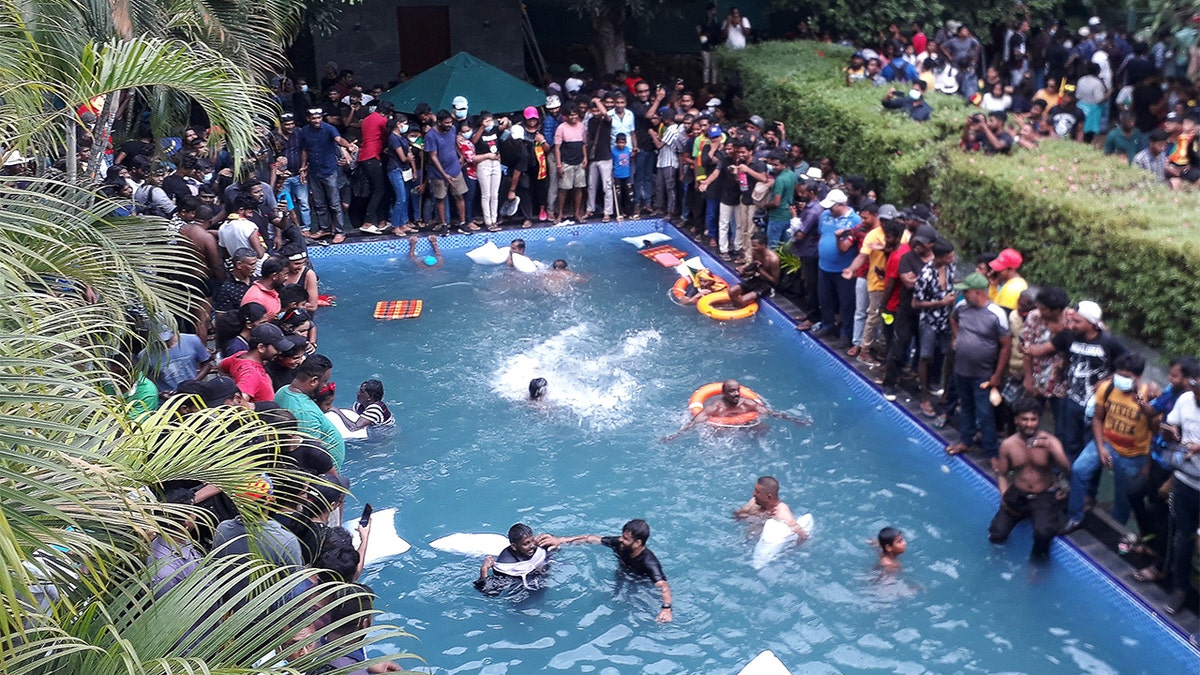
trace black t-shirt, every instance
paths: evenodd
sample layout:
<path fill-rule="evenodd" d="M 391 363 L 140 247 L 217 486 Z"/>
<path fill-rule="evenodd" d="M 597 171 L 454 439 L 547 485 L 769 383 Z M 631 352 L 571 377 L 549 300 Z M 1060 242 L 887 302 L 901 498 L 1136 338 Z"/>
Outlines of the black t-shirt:
<path fill-rule="evenodd" d="M 396 152 L 397 149 L 403 149 L 407 152 L 410 152 L 410 144 L 406 136 L 397 134 L 393 132 L 388 135 L 387 145 L 388 149 L 384 154 L 386 158 L 385 166 L 390 170 L 398 168 L 405 171 L 411 167 L 411 162 L 401 162 L 399 157 Z"/>
<path fill-rule="evenodd" d="M 1049 109 L 1048 117 L 1056 135 L 1061 138 L 1073 138 L 1076 132 L 1076 128 L 1083 125 L 1085 116 L 1076 104 L 1066 105 L 1060 104 Z"/>
<path fill-rule="evenodd" d="M 620 537 L 609 536 L 601 538 L 601 544 L 612 549 L 618 558 L 624 571 L 639 577 L 647 577 L 654 583 L 661 581 L 666 581 L 666 577 L 656 556 L 650 549 L 646 548 L 637 557 L 629 558 L 619 545 Z"/>
<path fill-rule="evenodd" d="M 744 190 L 735 173 L 735 182 L 738 182 L 741 200 L 741 204 L 746 205 L 753 205 L 753 191 L 759 181 L 748 174 L 742 174 L 746 181 Z M 747 163 L 748 168 L 757 173 L 766 173 L 766 164 L 762 161 L 755 160 Z"/>
<path fill-rule="evenodd" d="M 909 273 L 918 276 L 925 264 L 925 260 L 914 251 L 909 251 L 900 258 L 898 265 L 898 275 Z M 915 290 L 906 286 L 902 281 L 898 281 L 899 285 L 899 305 L 896 314 L 903 314 L 914 319 L 920 313 L 912 307 L 912 301 Z"/>
<path fill-rule="evenodd" d="M 296 537 L 299 541 L 302 559 L 305 565 L 312 565 L 320 551 L 321 542 L 326 525 L 314 522 L 295 513 L 274 513 L 271 517 Z"/>
<path fill-rule="evenodd" d="M 985 137 L 981 141 L 982 148 L 985 154 L 989 155 L 996 154 L 1009 154 L 1013 146 L 1014 140 L 1011 134 L 1003 131 L 995 135 L 1001 145 L 997 147 L 992 146 Z"/>
<path fill-rule="evenodd" d="M 607 115 L 597 115 L 588 120 L 586 140 L 589 162 L 602 161 L 612 161 L 611 142 L 612 121 Z"/>
<path fill-rule="evenodd" d="M 1164 99 L 1165 94 L 1157 83 L 1148 82 L 1133 87 L 1131 108 L 1135 118 L 1135 125 L 1142 131 L 1148 133 L 1159 126 L 1162 119 L 1150 109 Z"/>
<path fill-rule="evenodd" d="M 629 101 L 627 107 L 635 116 L 635 137 L 639 151 L 653 151 L 655 148 L 649 134 L 650 126 L 650 122 L 645 116 L 649 110 L 652 100 L 644 103 L 635 98 Z"/>
<path fill-rule="evenodd" d="M 497 153 L 499 152 L 500 136 L 501 131 L 498 125 L 493 125 L 491 130 L 484 129 L 481 133 L 478 141 L 474 143 L 475 151 L 476 155 Z"/>
<path fill-rule="evenodd" d="M 1072 330 L 1063 330 L 1053 337 L 1051 342 L 1057 351 L 1066 353 L 1068 357 L 1065 374 L 1068 382 L 1068 398 L 1080 405 L 1086 405 L 1087 400 L 1094 392 L 1095 384 L 1111 375 L 1113 371 L 1112 365 L 1115 359 L 1127 351 L 1124 345 L 1107 331 L 1100 331 L 1094 339 L 1088 340 L 1083 335 Z"/>
<path fill-rule="evenodd" d="M 155 143 L 144 141 L 137 139 L 133 139 L 122 144 L 118 152 L 126 153 L 120 164 L 128 168 L 132 166 L 134 158 L 140 155 L 149 158 L 153 158 L 155 151 Z"/>
<path fill-rule="evenodd" d="M 722 205 L 735 206 L 741 202 L 741 191 L 736 171 L 733 169 L 734 163 L 725 155 L 724 151 L 717 151 L 716 156 L 718 161 L 717 168 L 721 173 L 710 187 L 710 191 L 715 189 L 717 198 Z"/>

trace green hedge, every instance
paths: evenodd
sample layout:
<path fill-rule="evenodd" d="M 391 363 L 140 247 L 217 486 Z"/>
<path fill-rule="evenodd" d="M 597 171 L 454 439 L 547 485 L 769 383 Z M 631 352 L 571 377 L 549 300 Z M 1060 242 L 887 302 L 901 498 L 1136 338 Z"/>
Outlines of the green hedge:
<path fill-rule="evenodd" d="M 1025 255 L 1024 276 L 1033 284 L 1062 285 L 1076 298 L 1094 298 L 1105 308 L 1107 321 L 1120 332 L 1138 338 L 1167 354 L 1200 353 L 1200 267 L 1195 262 L 1200 251 L 1200 195 L 1196 191 L 1172 192 L 1117 158 L 1103 156 L 1099 150 L 1068 141 L 1044 141 L 1036 151 L 1019 150 L 1009 157 L 990 157 L 957 149 L 963 123 L 971 109 L 960 98 L 935 94 L 929 99 L 936 112 L 928 123 L 914 123 L 904 115 L 881 108 L 882 89 L 863 83 L 847 88 L 841 71 L 852 50 L 831 44 L 768 43 L 724 54 L 725 64 L 740 74 L 748 110 L 786 123 L 789 139 L 801 142 L 812 157 L 832 156 L 841 175 L 864 174 L 887 202 L 902 204 L 931 200 L 942 214 L 942 230 L 956 240 L 964 257 L 1012 245 Z"/>

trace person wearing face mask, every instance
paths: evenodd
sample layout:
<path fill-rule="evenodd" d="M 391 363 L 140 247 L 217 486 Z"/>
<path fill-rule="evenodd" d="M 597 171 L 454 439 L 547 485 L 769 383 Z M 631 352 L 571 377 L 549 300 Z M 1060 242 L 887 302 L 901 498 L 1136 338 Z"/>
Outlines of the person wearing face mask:
<path fill-rule="evenodd" d="M 408 183 L 414 180 L 412 148 L 407 136 L 409 125 L 406 115 L 398 114 L 391 121 L 391 129 L 387 139 L 387 150 L 384 154 L 387 160 L 388 175 L 395 197 L 391 211 L 390 221 L 392 235 L 405 236 L 411 233 L 409 213 L 409 194 Z"/>
<path fill-rule="evenodd" d="M 481 111 L 479 125 L 474 132 L 471 139 L 473 146 L 484 227 L 493 232 L 501 230 L 498 224 L 498 202 L 501 177 L 500 145 L 502 130 L 492 114 L 487 111 Z"/>
<path fill-rule="evenodd" d="M 1096 478 L 1103 466 L 1112 469 L 1114 478 L 1114 500 L 1112 516 L 1121 526 L 1127 521 L 1131 511 L 1127 487 L 1147 462 L 1152 438 L 1160 423 L 1160 413 L 1151 406 L 1149 388 L 1141 379 L 1145 366 L 1145 358 L 1133 352 L 1127 352 L 1115 359 L 1113 377 L 1096 385 L 1094 401 L 1095 410 L 1092 420 L 1092 439 L 1073 463 L 1071 474 L 1071 487 L 1068 504 L 1068 522 L 1064 528 L 1064 533 L 1077 529 L 1083 524 L 1087 501 L 1094 501 Z"/>
<path fill-rule="evenodd" d="M 913 121 L 923 122 L 929 120 L 933 111 L 932 107 L 926 102 L 924 96 L 927 85 L 924 81 L 916 80 L 909 90 L 906 97 L 901 97 L 894 88 L 890 88 L 882 101 L 882 105 L 886 108 L 891 109 L 905 110 Z"/>
<path fill-rule="evenodd" d="M 479 186 L 475 153 L 475 147 L 472 141 L 474 130 L 468 121 L 463 120 L 455 122 L 459 133 L 456 141 L 458 145 L 462 161 L 464 179 L 467 186 L 467 191 L 464 196 L 464 210 L 463 221 L 475 229 L 479 229 L 474 223 L 475 206 L 479 190 Z M 469 232 L 464 229 L 461 233 L 465 234 Z"/>

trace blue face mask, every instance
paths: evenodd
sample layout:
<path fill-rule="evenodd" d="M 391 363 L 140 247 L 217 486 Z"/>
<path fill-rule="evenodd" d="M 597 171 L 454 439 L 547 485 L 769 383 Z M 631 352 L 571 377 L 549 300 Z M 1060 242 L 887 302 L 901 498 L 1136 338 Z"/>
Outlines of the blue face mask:
<path fill-rule="evenodd" d="M 1128 393 L 1133 390 L 1135 382 L 1133 378 L 1118 374 L 1114 374 L 1112 381 L 1114 387 L 1120 391 Z"/>

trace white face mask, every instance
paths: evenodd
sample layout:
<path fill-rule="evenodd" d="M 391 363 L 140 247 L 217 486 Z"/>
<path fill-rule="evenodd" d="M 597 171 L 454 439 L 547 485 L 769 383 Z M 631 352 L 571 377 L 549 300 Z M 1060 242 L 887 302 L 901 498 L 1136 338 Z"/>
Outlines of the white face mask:
<path fill-rule="evenodd" d="M 1118 374 L 1114 374 L 1112 382 L 1115 388 L 1123 392 L 1129 392 L 1133 390 L 1135 382 L 1134 379 Z"/>
<path fill-rule="evenodd" d="M 300 90 L 302 92 L 308 92 L 309 88 L 307 84 L 303 85 L 301 85 Z"/>
<path fill-rule="evenodd" d="M 908 94 L 909 98 L 915 101 L 921 99 L 921 92 L 916 88 L 910 90 Z"/>
<path fill-rule="evenodd" d="M 408 124 L 403 124 L 399 126 L 399 133 L 403 135 L 407 132 L 408 128 Z"/>

